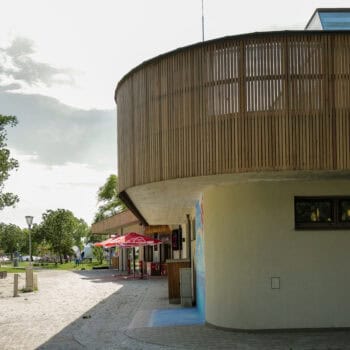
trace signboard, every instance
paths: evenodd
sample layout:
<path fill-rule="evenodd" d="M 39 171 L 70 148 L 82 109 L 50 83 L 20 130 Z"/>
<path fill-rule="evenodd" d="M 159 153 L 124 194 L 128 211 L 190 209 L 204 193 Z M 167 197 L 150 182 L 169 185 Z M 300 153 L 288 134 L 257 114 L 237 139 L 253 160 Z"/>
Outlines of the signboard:
<path fill-rule="evenodd" d="M 176 229 L 172 231 L 172 249 L 175 250 L 182 250 L 182 229 L 180 225 L 179 228 L 180 229 Z"/>
<path fill-rule="evenodd" d="M 172 249 L 175 251 L 180 249 L 179 240 L 179 230 L 177 229 L 172 231 Z"/>

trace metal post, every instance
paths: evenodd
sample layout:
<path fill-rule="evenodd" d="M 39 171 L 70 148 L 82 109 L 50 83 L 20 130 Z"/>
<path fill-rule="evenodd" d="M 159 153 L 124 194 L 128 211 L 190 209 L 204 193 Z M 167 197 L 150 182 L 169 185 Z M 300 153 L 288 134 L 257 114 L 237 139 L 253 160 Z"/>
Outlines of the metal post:
<path fill-rule="evenodd" d="M 31 229 L 33 221 L 33 216 L 26 216 L 25 218 L 28 226 L 29 232 L 29 258 L 30 264 L 28 265 L 32 266 L 32 254 L 31 237 Z"/>
<path fill-rule="evenodd" d="M 135 247 L 133 247 L 133 265 L 134 279 L 135 277 L 135 264 L 136 266 L 135 262 L 135 258 L 136 256 L 135 251 Z"/>
<path fill-rule="evenodd" d="M 204 2 L 203 4 L 204 0 L 202 0 L 202 41 L 206 40 L 204 38 Z"/>
<path fill-rule="evenodd" d="M 32 264 L 32 254 L 31 239 L 31 227 L 29 227 L 29 255 L 30 267 Z"/>
<path fill-rule="evenodd" d="M 187 246 L 188 252 L 187 250 L 188 255 L 187 258 L 191 261 L 191 245 L 192 240 L 191 233 L 191 223 L 190 214 L 186 214 L 187 220 L 187 229 L 188 233 L 187 235 L 188 239 Z"/>

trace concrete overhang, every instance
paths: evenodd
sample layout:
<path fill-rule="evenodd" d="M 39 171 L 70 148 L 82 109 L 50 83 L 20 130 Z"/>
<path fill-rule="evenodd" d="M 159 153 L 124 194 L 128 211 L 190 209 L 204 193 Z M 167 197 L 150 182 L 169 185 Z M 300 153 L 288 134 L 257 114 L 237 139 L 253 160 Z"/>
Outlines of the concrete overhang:
<path fill-rule="evenodd" d="M 211 187 L 250 182 L 270 182 L 293 181 L 319 181 L 328 179 L 350 180 L 350 171 L 275 171 L 271 172 L 261 172 L 217 175 L 177 179 L 147 184 L 130 188 L 126 190 L 130 199 L 139 212 L 149 225 L 178 224 L 186 222 L 186 214 L 192 213 L 196 202 L 204 191 Z"/>
<path fill-rule="evenodd" d="M 118 213 L 110 217 L 96 223 L 92 224 L 91 228 L 93 234 L 115 234 L 118 229 L 135 224 L 137 224 L 141 221 L 129 210 L 127 210 L 120 213 Z"/>

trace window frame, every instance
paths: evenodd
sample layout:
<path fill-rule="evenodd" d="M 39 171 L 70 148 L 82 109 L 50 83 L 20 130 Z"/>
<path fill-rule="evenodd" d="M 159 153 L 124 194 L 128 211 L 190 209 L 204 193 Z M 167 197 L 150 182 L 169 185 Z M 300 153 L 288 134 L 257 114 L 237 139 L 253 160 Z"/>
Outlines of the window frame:
<path fill-rule="evenodd" d="M 350 201 L 350 196 L 348 195 L 341 196 L 341 195 L 335 196 L 294 196 L 294 222 L 295 230 L 350 230 L 350 221 L 341 221 L 340 214 L 340 205 L 341 201 Z M 297 222 L 297 216 L 296 218 L 297 210 L 297 203 L 300 201 L 331 201 L 331 209 L 333 218 L 333 222 Z"/>

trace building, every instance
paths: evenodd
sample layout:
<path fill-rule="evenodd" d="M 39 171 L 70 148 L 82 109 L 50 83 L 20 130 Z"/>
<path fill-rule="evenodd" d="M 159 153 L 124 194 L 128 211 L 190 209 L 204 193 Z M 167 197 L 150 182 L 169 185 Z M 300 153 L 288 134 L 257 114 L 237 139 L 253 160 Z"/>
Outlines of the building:
<path fill-rule="evenodd" d="M 316 9 L 314 13 L 307 24 L 305 28 L 307 30 L 350 30 L 350 8 L 319 8 L 321 9 Z"/>
<path fill-rule="evenodd" d="M 118 236 L 132 232 L 148 235 L 152 235 L 155 238 L 159 239 L 162 243 L 153 246 L 137 247 L 138 261 L 142 261 L 144 273 L 152 274 L 151 268 L 153 263 L 158 264 L 155 266 L 158 270 L 154 273 L 161 273 L 163 267 L 164 273 L 166 273 L 165 267 L 163 265 L 167 259 L 175 258 L 179 259 L 181 256 L 178 251 L 174 251 L 171 240 L 171 235 L 173 231 L 177 232 L 179 226 L 171 228 L 167 225 L 145 226 L 141 223 L 140 219 L 135 216 L 130 210 L 126 210 L 92 224 L 91 229 L 93 234 L 98 235 Z M 131 248 L 121 248 L 112 253 L 114 257 L 113 260 L 116 268 L 120 271 L 126 271 L 130 270 L 131 261 L 133 257 Z"/>
<path fill-rule="evenodd" d="M 350 31 L 334 31 L 308 30 L 256 33 L 227 37 L 196 44 L 161 55 L 143 63 L 128 73 L 118 84 L 115 95 L 118 119 L 118 150 L 120 195 L 143 221 L 151 225 L 171 224 L 184 226 L 189 254 L 193 261 L 196 305 L 208 324 L 233 329 L 272 329 L 350 327 L 350 112 Z"/>
<path fill-rule="evenodd" d="M 126 210 L 98 222 L 92 224 L 91 229 L 92 233 L 96 235 L 107 235 L 110 237 L 113 235 L 121 235 L 128 232 L 139 232 L 141 225 L 139 220 L 130 210 Z M 128 271 L 130 267 L 131 250 L 127 249 L 119 249 L 115 252 L 110 252 L 115 255 L 117 259 L 113 261 L 114 265 L 121 271 Z"/>

